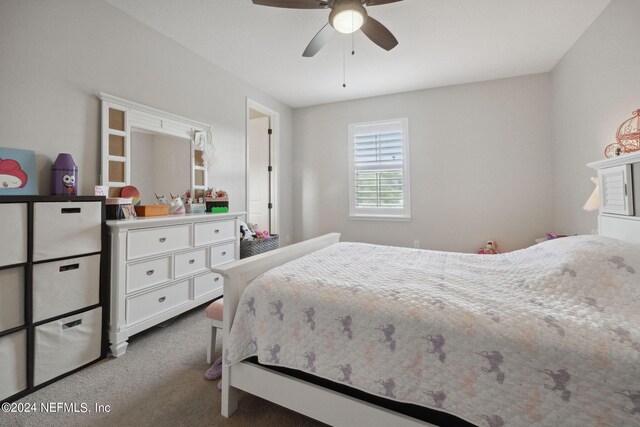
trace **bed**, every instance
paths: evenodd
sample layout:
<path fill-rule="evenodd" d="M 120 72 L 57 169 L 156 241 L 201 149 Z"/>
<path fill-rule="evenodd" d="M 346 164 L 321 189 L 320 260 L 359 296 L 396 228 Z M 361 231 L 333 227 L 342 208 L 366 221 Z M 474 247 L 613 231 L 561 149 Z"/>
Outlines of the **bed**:
<path fill-rule="evenodd" d="M 640 425 L 640 244 L 597 236 L 577 236 L 552 241 L 498 256 L 478 256 L 353 243 L 339 243 L 339 234 L 330 234 L 215 269 L 225 277 L 222 414 L 229 417 L 237 408 L 237 392 L 241 389 L 331 425 L 412 426 L 433 425 L 429 417 L 422 420 L 307 379 L 311 376 L 375 397 L 453 415 L 472 424 L 492 427 L 537 425 L 544 426 L 569 425 L 593 426 L 610 425 Z"/>

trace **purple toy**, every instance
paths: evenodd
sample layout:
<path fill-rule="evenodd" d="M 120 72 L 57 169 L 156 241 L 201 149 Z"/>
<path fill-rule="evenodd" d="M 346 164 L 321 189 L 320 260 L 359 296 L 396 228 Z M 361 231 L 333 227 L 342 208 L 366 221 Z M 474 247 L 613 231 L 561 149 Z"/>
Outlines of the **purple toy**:
<path fill-rule="evenodd" d="M 70 154 L 66 153 L 60 153 L 51 168 L 51 195 L 69 196 L 73 196 L 77 195 L 78 175 L 78 168 Z"/>

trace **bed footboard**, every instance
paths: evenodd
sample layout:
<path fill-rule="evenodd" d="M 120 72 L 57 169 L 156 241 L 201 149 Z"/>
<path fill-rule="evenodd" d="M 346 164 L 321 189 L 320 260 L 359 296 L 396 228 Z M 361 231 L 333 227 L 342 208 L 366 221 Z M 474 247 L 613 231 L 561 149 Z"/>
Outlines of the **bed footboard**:
<path fill-rule="evenodd" d="M 221 274 L 224 278 L 223 339 L 223 355 L 240 298 L 246 287 L 257 277 L 269 270 L 290 261 L 339 242 L 340 236 L 338 232 L 325 235 L 252 257 L 213 268 L 213 272 Z M 222 415 L 227 417 L 233 414 L 237 408 L 237 389 L 233 387 L 232 367 L 223 366 L 222 381 Z"/>

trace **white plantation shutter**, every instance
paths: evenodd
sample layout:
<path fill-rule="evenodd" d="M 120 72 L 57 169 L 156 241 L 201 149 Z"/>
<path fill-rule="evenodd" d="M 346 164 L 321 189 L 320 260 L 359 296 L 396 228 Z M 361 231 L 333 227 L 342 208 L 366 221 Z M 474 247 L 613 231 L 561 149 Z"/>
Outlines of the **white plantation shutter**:
<path fill-rule="evenodd" d="M 353 124 L 349 127 L 350 134 L 351 216 L 356 217 L 386 217 L 409 218 L 408 170 L 407 159 L 407 118 L 381 122 Z"/>

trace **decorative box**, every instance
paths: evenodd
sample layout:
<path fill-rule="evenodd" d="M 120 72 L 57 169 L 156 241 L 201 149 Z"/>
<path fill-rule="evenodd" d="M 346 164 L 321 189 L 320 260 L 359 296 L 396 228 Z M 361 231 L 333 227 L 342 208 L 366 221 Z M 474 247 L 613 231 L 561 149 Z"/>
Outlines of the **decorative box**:
<path fill-rule="evenodd" d="M 229 202 L 228 197 L 222 197 L 210 198 L 205 198 L 206 206 L 206 211 L 213 213 L 225 213 L 229 212 Z"/>
<path fill-rule="evenodd" d="M 116 220 L 125 219 L 126 217 L 124 210 L 125 206 L 130 206 L 132 202 L 132 198 L 115 198 L 107 197 L 105 203 L 105 211 L 107 220 Z"/>
<path fill-rule="evenodd" d="M 207 206 L 203 203 L 193 203 L 191 204 L 187 203 L 186 205 L 185 203 L 185 209 L 186 213 L 205 213 L 206 207 Z"/>
<path fill-rule="evenodd" d="M 135 210 L 137 215 L 142 217 L 157 216 L 163 216 L 169 214 L 169 206 L 164 204 L 159 204 L 157 205 L 141 205 L 135 206 Z"/>

